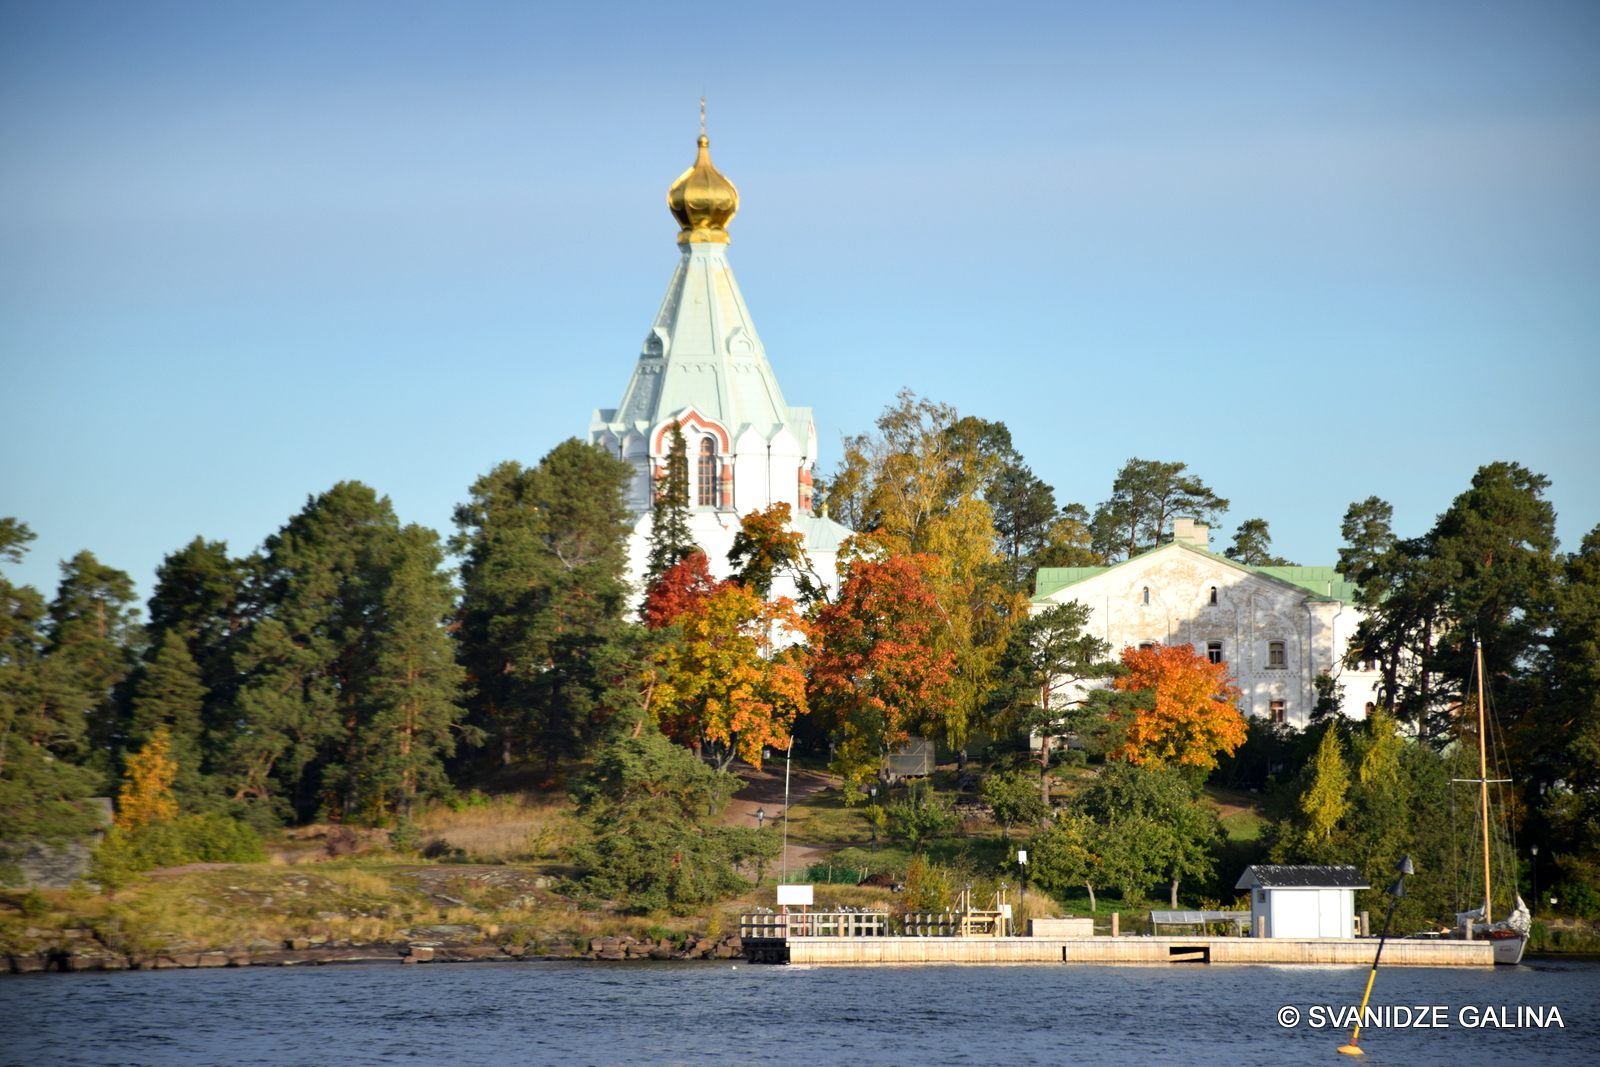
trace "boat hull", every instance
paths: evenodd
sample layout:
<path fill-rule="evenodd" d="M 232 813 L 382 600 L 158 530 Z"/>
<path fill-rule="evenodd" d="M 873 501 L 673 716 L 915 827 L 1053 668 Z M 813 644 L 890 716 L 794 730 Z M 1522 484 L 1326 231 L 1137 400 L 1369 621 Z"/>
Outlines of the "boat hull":
<path fill-rule="evenodd" d="M 1492 938 L 1495 965 L 1516 965 L 1520 963 L 1525 949 L 1527 938 L 1519 934 L 1508 936 Z"/>

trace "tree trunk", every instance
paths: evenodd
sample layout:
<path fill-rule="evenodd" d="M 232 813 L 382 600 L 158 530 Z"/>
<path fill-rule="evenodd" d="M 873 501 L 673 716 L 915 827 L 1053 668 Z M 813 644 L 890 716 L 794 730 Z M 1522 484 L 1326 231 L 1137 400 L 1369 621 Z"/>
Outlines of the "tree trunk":
<path fill-rule="evenodd" d="M 1048 773 L 1050 750 L 1050 737 L 1047 733 L 1041 736 L 1040 762 L 1041 766 L 1041 793 L 1046 807 L 1050 806 L 1050 781 Z"/>
<path fill-rule="evenodd" d="M 1175 911 L 1178 907 L 1178 892 L 1180 881 L 1178 877 L 1174 876 L 1170 882 L 1170 907 Z"/>
<path fill-rule="evenodd" d="M 1096 911 L 1097 907 L 1093 882 L 1089 880 L 1085 880 L 1084 884 L 1089 895 L 1091 915 Z"/>

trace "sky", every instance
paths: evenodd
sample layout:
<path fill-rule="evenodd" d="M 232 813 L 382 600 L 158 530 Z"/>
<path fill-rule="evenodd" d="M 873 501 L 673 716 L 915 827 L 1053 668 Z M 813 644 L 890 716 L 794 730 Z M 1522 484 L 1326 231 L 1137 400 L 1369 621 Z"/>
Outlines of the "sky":
<path fill-rule="evenodd" d="M 1064 502 L 1099 503 L 1129 457 L 1181 462 L 1232 503 L 1213 550 L 1247 517 L 1268 519 L 1278 553 L 1305 565 L 1333 563 L 1345 507 L 1374 493 L 1392 503 L 1401 535 L 1421 534 L 1485 462 L 1516 461 L 1548 476 L 1565 549 L 1600 522 L 1600 12 L 1594 3 L 859 3 L 648 4 L 7 2 L 0 2 L 0 504 L 39 535 L 14 577 L 52 591 L 59 560 L 87 548 L 149 590 L 162 557 L 200 534 L 247 553 L 321 490 L 354 478 L 391 497 L 400 518 L 451 533 L 451 512 L 476 477 L 507 458 L 530 464 L 619 400 L 678 256 L 665 190 L 692 160 L 703 94 L 715 163 L 741 190 L 729 254 L 788 403 L 815 407 L 824 470 L 903 388 L 1007 425 L 1028 462 Z"/>

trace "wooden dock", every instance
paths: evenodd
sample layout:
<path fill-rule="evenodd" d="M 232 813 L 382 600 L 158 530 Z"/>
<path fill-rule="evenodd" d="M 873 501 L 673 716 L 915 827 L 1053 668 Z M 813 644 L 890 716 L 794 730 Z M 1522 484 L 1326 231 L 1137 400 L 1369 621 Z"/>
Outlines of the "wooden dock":
<path fill-rule="evenodd" d="M 1126 937 L 1044 938 L 1026 937 L 974 938 L 889 936 L 885 937 L 794 937 L 788 939 L 789 960 L 795 964 L 939 963 L 1117 963 L 1162 964 L 1195 963 L 1294 964 L 1370 966 L 1377 946 L 1377 939 L 1302 939 L 1234 937 Z M 1382 963 L 1397 966 L 1493 966 L 1493 945 L 1487 941 L 1417 940 L 1390 939 L 1385 946 Z"/>

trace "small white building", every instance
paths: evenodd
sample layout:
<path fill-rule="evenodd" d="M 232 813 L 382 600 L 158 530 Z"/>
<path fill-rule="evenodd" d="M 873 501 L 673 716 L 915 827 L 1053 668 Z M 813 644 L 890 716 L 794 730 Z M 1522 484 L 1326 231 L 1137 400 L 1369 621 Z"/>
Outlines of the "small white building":
<path fill-rule="evenodd" d="M 1250 890 L 1252 929 L 1262 936 L 1286 938 L 1351 938 L 1355 936 L 1354 913 L 1354 891 L 1370 887 L 1355 866 L 1275 865 L 1255 865 L 1246 869 L 1234 888 Z"/>

